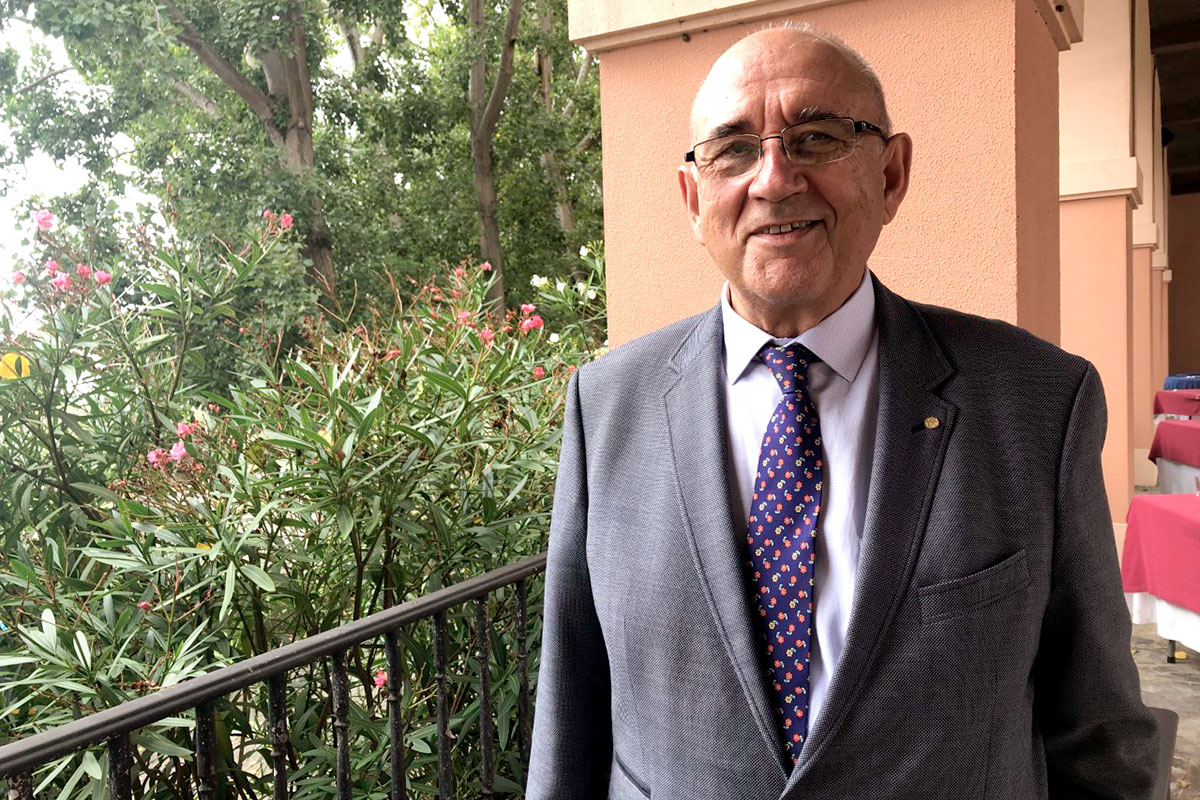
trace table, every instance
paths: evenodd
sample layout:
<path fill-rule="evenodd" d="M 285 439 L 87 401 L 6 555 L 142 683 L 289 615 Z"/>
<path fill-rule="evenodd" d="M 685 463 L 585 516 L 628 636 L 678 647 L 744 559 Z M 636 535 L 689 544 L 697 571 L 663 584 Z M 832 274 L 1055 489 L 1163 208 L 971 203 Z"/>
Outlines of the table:
<path fill-rule="evenodd" d="M 1179 373 L 1170 375 L 1165 379 L 1163 388 L 1167 390 L 1188 389 L 1200 389 L 1200 373 Z"/>
<path fill-rule="evenodd" d="M 1127 525 L 1121 565 L 1122 584 L 1134 623 L 1157 623 L 1159 637 L 1180 642 L 1194 650 L 1200 650 L 1200 505 L 1200 496 L 1193 494 L 1139 495 L 1133 498 L 1126 519 Z"/>
<path fill-rule="evenodd" d="M 1186 417 L 1200 417 L 1200 389 L 1180 389 L 1178 390 L 1159 390 L 1155 395 L 1153 409 L 1154 415 L 1165 414 Z"/>
<path fill-rule="evenodd" d="M 1174 494 L 1194 492 L 1196 488 L 1195 480 L 1200 476 L 1200 420 L 1181 420 L 1167 419 L 1158 424 L 1149 454 L 1150 460 L 1155 461 L 1158 467 L 1158 488 L 1166 493 Z"/>

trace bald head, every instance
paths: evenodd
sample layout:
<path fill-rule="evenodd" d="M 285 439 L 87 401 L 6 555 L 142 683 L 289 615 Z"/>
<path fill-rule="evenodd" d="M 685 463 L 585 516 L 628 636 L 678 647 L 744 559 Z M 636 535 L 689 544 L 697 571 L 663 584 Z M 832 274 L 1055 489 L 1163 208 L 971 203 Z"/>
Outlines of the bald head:
<path fill-rule="evenodd" d="M 749 82 L 770 74 L 780 79 L 786 78 L 790 67 L 793 78 L 802 79 L 804 71 L 817 61 L 825 71 L 843 73 L 838 77 L 855 92 L 869 99 L 873 112 L 869 119 L 889 133 L 891 127 L 881 83 L 868 62 L 856 51 L 837 37 L 804 24 L 799 26 L 769 28 L 750 34 L 736 42 L 719 57 L 698 90 L 692 105 L 690 121 L 693 143 L 709 137 L 709 112 L 721 99 L 739 91 Z"/>

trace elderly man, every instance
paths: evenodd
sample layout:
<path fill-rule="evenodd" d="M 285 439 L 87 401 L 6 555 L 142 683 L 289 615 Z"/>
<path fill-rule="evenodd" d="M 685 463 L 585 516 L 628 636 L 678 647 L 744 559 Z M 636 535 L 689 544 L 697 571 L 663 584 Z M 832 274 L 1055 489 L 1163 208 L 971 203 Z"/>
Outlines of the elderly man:
<path fill-rule="evenodd" d="M 1157 742 L 1156 726 L 1140 700 L 1099 464 L 1105 417 L 1098 375 L 1089 364 L 1007 324 L 909 302 L 887 290 L 866 268 L 882 227 L 894 218 L 908 188 L 911 140 L 890 130 L 879 81 L 860 56 L 836 39 L 804 29 L 763 30 L 736 43 L 714 65 L 693 103 L 692 142 L 678 180 L 694 232 L 727 280 L 719 306 L 624 346 L 579 372 L 570 388 L 546 579 L 544 636 L 527 798 L 534 800 L 739 800 L 870 798 L 1149 798 Z"/>

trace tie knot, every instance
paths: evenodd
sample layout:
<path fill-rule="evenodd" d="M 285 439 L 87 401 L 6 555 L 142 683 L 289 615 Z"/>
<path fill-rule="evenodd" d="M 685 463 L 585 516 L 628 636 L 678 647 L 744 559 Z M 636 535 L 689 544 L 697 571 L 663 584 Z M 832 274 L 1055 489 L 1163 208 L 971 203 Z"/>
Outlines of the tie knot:
<path fill-rule="evenodd" d="M 816 355 L 799 343 L 793 343 L 784 347 L 764 346 L 760 352 L 762 359 L 772 373 L 784 394 L 795 394 L 806 385 L 809 366 L 820 361 Z"/>

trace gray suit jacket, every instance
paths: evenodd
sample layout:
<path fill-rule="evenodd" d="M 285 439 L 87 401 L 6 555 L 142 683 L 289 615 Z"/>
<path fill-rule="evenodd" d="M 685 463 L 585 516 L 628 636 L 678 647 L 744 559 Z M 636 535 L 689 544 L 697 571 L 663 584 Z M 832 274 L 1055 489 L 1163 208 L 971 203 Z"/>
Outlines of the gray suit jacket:
<path fill-rule="evenodd" d="M 721 385 L 723 346 L 719 307 L 630 343 L 580 370 L 570 387 L 547 566 L 543 640 L 527 798 L 534 800 L 733 800 L 1149 798 L 1157 748 L 1156 724 L 1141 703 L 1099 459 L 1106 422 L 1099 378 L 1091 365 L 1007 324 L 908 302 L 875 282 L 880 355 L 878 432 L 855 597 L 845 647 L 797 769 L 790 770 L 774 723 L 745 591 L 739 549 L 744 521 L 731 518 Z"/>

